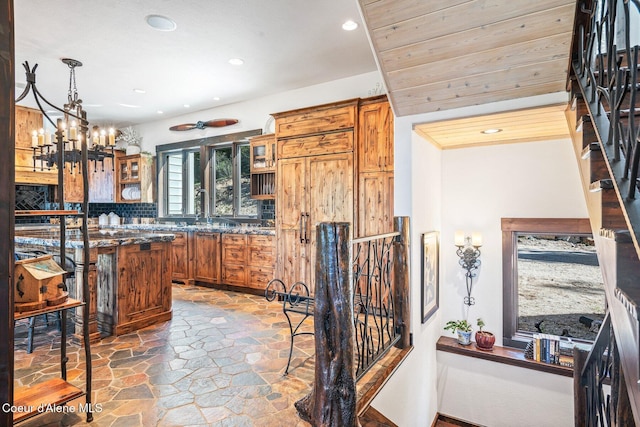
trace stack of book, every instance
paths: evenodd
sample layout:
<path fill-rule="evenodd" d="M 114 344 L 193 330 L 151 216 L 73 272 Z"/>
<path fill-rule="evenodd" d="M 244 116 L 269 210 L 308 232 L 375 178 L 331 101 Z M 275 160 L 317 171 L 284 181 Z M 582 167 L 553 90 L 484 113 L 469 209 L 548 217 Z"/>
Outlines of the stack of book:
<path fill-rule="evenodd" d="M 534 334 L 533 339 L 533 359 L 540 362 L 548 363 L 573 368 L 573 349 L 575 345 L 571 340 L 562 340 L 558 335 L 542 334 Z"/>

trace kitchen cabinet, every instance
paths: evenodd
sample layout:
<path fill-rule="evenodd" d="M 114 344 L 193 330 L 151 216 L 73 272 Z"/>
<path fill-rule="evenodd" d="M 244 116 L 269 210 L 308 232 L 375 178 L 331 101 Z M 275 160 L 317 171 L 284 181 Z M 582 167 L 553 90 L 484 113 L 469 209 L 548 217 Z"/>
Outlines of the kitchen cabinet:
<path fill-rule="evenodd" d="M 154 242 L 134 245 L 123 245 L 118 248 L 117 263 L 118 269 L 116 314 L 117 322 L 114 326 L 114 334 L 119 335 L 131 332 L 155 323 L 171 319 L 171 273 L 171 263 L 165 261 L 171 257 L 171 244 L 167 242 Z"/>
<path fill-rule="evenodd" d="M 219 232 L 206 232 L 198 231 L 194 233 L 194 246 L 193 275 L 195 280 L 213 284 L 220 283 L 221 276 L 220 271 L 221 236 Z"/>
<path fill-rule="evenodd" d="M 172 262 L 172 280 L 188 284 L 192 284 L 194 280 L 192 272 L 193 266 L 193 249 L 191 248 L 191 244 L 194 238 L 190 238 L 188 232 L 174 232 L 175 238 L 172 242 L 172 254 L 171 258 Z"/>
<path fill-rule="evenodd" d="M 264 291 L 268 282 L 273 278 L 274 268 L 274 240 L 272 236 L 260 235 L 228 234 L 224 233 L 222 237 L 222 283 Z"/>
<path fill-rule="evenodd" d="M 361 237 L 393 232 L 394 188 L 394 165 L 393 114 L 385 96 L 363 100 L 359 106 L 358 123 L 358 140 L 356 146 L 358 160 L 357 169 L 357 186 L 358 190 L 356 236 Z"/>
<path fill-rule="evenodd" d="M 308 285 L 313 294 L 314 268 L 316 240 L 315 231 L 317 223 L 327 221 L 353 221 L 353 152 L 335 154 L 278 159 L 278 195 L 276 202 L 277 268 L 276 276 L 289 285 L 301 280 Z"/>
<path fill-rule="evenodd" d="M 315 255 L 315 228 L 317 223 L 337 221 L 351 223 L 354 237 L 393 232 L 393 192 L 394 178 L 393 115 L 385 95 L 371 98 L 350 100 L 273 114 L 276 121 L 277 161 L 276 186 L 276 276 L 289 286 L 298 281 L 303 281 L 313 294 Z"/>
<path fill-rule="evenodd" d="M 16 105 L 15 110 L 15 184 L 22 184 L 37 185 L 46 184 L 55 185 L 58 181 L 57 169 L 53 168 L 48 170 L 46 164 L 41 171 L 42 162 L 37 162 L 35 172 L 34 168 L 32 143 L 31 139 L 33 130 L 37 131 L 43 128 L 43 115 L 39 110 Z"/>
<path fill-rule="evenodd" d="M 222 283 L 231 285 L 242 286 L 246 286 L 247 280 L 247 268 L 246 264 L 247 256 L 247 236 L 240 234 L 225 234 L 222 234 L 222 263 L 221 267 Z"/>
<path fill-rule="evenodd" d="M 274 236 L 262 235 L 248 235 L 247 252 L 248 275 L 247 282 L 248 287 L 262 291 L 265 290 L 269 281 L 274 278 L 275 256 L 275 241 Z"/>
<path fill-rule="evenodd" d="M 251 197 L 255 199 L 274 199 L 275 195 L 276 155 L 276 142 L 274 134 L 267 134 L 251 138 L 250 143 L 250 164 L 251 186 Z"/>
<path fill-rule="evenodd" d="M 98 163 L 94 165 L 91 161 L 89 164 L 89 202 L 94 203 L 115 203 L 115 164 L 116 166 L 118 156 L 122 156 L 122 152 L 115 150 L 114 153 L 114 158 L 104 160 L 104 164 Z"/>
<path fill-rule="evenodd" d="M 116 163 L 116 177 L 115 198 L 117 203 L 152 203 L 154 200 L 154 189 L 153 183 L 155 179 L 153 161 L 153 156 L 145 154 L 134 154 L 136 155 L 118 156 Z"/>

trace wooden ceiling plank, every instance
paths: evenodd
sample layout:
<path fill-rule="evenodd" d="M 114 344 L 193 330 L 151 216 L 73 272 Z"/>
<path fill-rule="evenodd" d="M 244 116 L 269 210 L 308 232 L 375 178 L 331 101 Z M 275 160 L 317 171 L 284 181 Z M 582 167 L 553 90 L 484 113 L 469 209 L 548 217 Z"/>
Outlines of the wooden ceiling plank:
<path fill-rule="evenodd" d="M 540 0 L 533 2 L 529 0 L 511 0 L 507 2 L 500 0 L 477 0 L 472 2 L 459 5 L 403 21 L 394 23 L 381 28 L 370 30 L 371 37 L 374 41 L 377 51 L 381 52 L 449 34 L 459 32 L 513 18 L 576 2 L 572 0 Z"/>
<path fill-rule="evenodd" d="M 417 114 L 421 114 L 445 110 L 489 103 L 544 94 L 553 93 L 565 90 L 564 81 L 561 85 L 556 81 L 550 81 L 532 85 L 522 88 L 511 88 L 489 93 L 480 93 L 463 98 L 448 98 L 433 102 L 427 101 L 428 94 L 414 94 L 410 97 L 393 93 L 394 99 L 394 113 L 399 117 Z"/>
<path fill-rule="evenodd" d="M 413 87 L 408 89 L 392 91 L 399 95 L 406 95 L 406 99 L 420 98 L 421 102 L 431 102 L 474 95 L 513 88 L 523 88 L 537 84 L 564 81 L 563 77 L 566 72 L 566 61 L 562 59 L 520 67 L 516 67 L 508 70 L 499 70 L 495 72 L 456 79 L 445 82 L 439 82 Z"/>
<path fill-rule="evenodd" d="M 469 74 L 477 75 L 489 73 L 501 69 L 510 69 L 516 67 L 520 67 L 561 58 L 567 63 L 571 38 L 571 32 L 511 45 L 494 49 L 482 51 L 475 51 L 468 55 L 440 61 L 436 64 L 428 63 L 418 66 L 387 73 L 389 90 L 398 90 L 443 81 L 447 81 L 459 78 L 469 78 Z"/>
<path fill-rule="evenodd" d="M 551 36 L 572 31 L 572 24 L 575 13 L 575 4 L 570 4 L 530 14 L 526 18 L 518 17 L 485 26 L 447 35 L 413 44 L 381 52 L 380 57 L 381 68 L 386 72 L 421 65 L 427 61 L 432 63 L 465 55 L 480 49 L 485 50 L 503 47 L 510 44 L 524 42 L 536 38 L 540 35 Z"/>
<path fill-rule="evenodd" d="M 430 127 L 420 127 L 441 145 L 444 145 L 461 140 L 509 140 L 527 138 L 535 138 L 544 137 L 549 135 L 568 134 L 568 129 L 566 123 L 566 118 L 562 117 L 565 123 L 561 124 L 555 123 L 559 120 L 554 118 L 554 122 L 551 122 L 552 126 L 549 126 L 550 121 L 535 117 L 531 117 L 529 125 L 518 127 L 509 127 L 509 123 L 505 125 L 506 131 L 500 133 L 488 135 L 482 134 L 479 129 L 473 132 L 469 131 L 445 133 L 434 132 Z"/>
<path fill-rule="evenodd" d="M 468 129 L 484 129 L 494 127 L 498 125 L 502 126 L 506 123 L 518 126 L 527 124 L 531 119 L 531 117 L 535 117 L 539 120 L 554 120 L 558 116 L 564 117 L 564 110 L 567 105 L 559 104 L 560 105 L 528 109 L 524 109 L 488 115 L 474 116 L 457 119 L 429 122 L 428 125 L 432 132 L 459 132 Z"/>
<path fill-rule="evenodd" d="M 381 0 L 374 2 L 364 0 L 360 0 L 364 14 L 366 18 L 367 26 L 370 30 L 376 29 L 419 16 L 430 14 L 444 9 L 463 4 L 471 3 L 475 0 L 433 0 L 429 1 L 419 0 Z"/>

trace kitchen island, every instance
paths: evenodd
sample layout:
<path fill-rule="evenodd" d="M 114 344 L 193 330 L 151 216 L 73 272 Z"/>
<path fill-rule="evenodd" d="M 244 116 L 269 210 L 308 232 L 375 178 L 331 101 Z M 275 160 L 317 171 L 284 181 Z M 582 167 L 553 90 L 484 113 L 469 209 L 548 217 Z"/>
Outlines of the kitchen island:
<path fill-rule="evenodd" d="M 85 267 L 89 270 L 89 295 L 86 300 L 89 305 L 88 323 L 91 342 L 99 340 L 101 335 L 121 335 L 157 323 L 172 319 L 171 299 L 172 263 L 166 261 L 171 258 L 171 243 L 175 237 L 173 233 L 144 230 L 103 229 L 94 228 L 89 231 L 89 260 L 84 259 L 82 234 L 78 229 L 67 230 L 65 246 L 67 256 L 75 263 L 75 270 L 71 273 L 75 279 L 69 290 L 70 297 L 82 300 L 82 278 Z M 17 228 L 15 234 L 15 243 L 16 251 L 27 252 L 34 250 L 57 254 L 60 246 L 60 236 L 57 228 Z M 80 333 L 82 316 L 76 316 L 76 332 Z"/>
<path fill-rule="evenodd" d="M 262 295 L 269 281 L 274 278 L 275 264 L 275 228 L 263 227 L 254 224 L 230 225 L 222 223 L 183 225 L 170 223 L 168 224 L 144 224 L 115 226 L 119 230 L 125 229 L 152 232 L 169 232 L 175 234 L 175 239 L 172 243 L 172 272 L 174 281 L 245 292 Z"/>

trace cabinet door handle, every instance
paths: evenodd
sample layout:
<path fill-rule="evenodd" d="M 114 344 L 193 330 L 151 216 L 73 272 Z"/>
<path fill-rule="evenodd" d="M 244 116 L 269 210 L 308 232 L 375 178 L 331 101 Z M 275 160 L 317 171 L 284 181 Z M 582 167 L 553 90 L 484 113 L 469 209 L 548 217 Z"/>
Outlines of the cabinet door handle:
<path fill-rule="evenodd" d="M 305 222 L 305 243 L 310 243 L 310 241 L 309 234 L 310 234 L 309 230 L 310 224 L 310 219 L 309 221 L 310 216 L 309 213 L 306 213 L 305 216 L 306 217 Z"/>
<path fill-rule="evenodd" d="M 303 226 L 305 218 L 305 216 L 303 212 L 300 214 L 299 231 L 300 239 L 300 243 L 305 243 L 305 237 L 304 239 L 303 229 L 305 233 L 306 231 L 306 227 Z"/>

